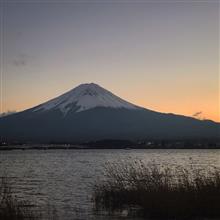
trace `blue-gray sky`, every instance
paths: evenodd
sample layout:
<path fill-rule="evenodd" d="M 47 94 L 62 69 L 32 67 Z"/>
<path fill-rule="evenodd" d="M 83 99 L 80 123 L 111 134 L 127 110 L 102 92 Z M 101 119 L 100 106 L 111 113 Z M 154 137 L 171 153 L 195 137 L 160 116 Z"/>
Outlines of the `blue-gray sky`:
<path fill-rule="evenodd" d="M 24 1 L 16 1 L 9 0 L 0 2 L 2 23 L 1 34 L 1 41 L 3 38 L 3 60 L 1 64 L 2 74 L 3 95 L 2 111 L 15 110 L 19 111 L 39 104 L 63 93 L 81 83 L 94 82 L 110 90 L 114 93 L 131 102 L 154 110 L 189 115 L 202 111 L 201 117 L 219 120 L 219 92 L 218 87 L 219 81 L 218 77 L 219 65 L 219 1 L 213 1 L 101 1 L 40 1 L 36 0 Z"/>

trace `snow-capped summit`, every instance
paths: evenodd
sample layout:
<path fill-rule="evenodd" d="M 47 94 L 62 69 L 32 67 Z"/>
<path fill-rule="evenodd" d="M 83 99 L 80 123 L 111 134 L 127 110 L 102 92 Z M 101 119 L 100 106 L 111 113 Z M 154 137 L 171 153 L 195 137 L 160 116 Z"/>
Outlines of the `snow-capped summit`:
<path fill-rule="evenodd" d="M 33 111 L 46 111 L 54 109 L 58 109 L 65 115 L 70 111 L 79 112 L 83 111 L 97 107 L 123 108 L 128 109 L 137 109 L 141 108 L 122 99 L 105 89 L 98 85 L 94 83 L 89 83 L 85 84 L 82 84 L 78 86 L 66 93 L 58 97 L 40 105 L 33 109 Z"/>

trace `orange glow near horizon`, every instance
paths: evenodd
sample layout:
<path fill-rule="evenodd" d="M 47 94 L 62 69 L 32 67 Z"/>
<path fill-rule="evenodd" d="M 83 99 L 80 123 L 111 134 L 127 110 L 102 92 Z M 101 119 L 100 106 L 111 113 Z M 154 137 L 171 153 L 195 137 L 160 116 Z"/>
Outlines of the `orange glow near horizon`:
<path fill-rule="evenodd" d="M 145 95 L 137 97 L 141 93 L 130 91 L 130 93 L 126 92 L 122 92 L 122 94 L 117 93 L 111 90 L 110 91 L 114 94 L 136 105 L 152 110 L 165 113 L 170 113 L 194 117 L 193 115 L 197 112 L 203 112 L 199 116 L 194 118 L 203 119 L 209 119 L 220 123 L 220 118 L 218 102 L 218 98 L 217 94 L 211 98 L 207 96 L 205 100 L 196 100 L 188 97 L 182 98 L 181 102 L 177 102 L 174 97 L 175 91 L 172 97 L 167 97 L 161 100 L 157 96 L 151 97 L 151 98 Z M 3 112 L 12 111 L 17 111 L 17 112 L 25 110 L 43 103 L 52 99 L 68 91 L 68 90 L 59 93 L 51 94 L 45 97 L 45 96 L 40 97 L 35 94 L 31 93 L 27 96 L 23 97 L 17 94 L 16 99 L 13 95 L 10 100 L 8 99 L 4 100 L 3 105 Z"/>

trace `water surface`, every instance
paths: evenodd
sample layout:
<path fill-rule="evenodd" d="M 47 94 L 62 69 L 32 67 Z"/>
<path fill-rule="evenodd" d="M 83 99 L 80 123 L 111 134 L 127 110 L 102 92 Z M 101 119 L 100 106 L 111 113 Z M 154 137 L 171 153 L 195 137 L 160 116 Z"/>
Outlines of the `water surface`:
<path fill-rule="evenodd" d="M 12 184 L 14 193 L 21 199 L 27 199 L 43 208 L 49 204 L 55 207 L 61 220 L 80 219 L 120 219 L 116 218 L 103 216 L 95 216 L 92 212 L 92 201 L 91 203 L 93 184 L 98 180 L 103 178 L 103 174 L 104 166 L 106 162 L 130 161 L 140 159 L 147 163 L 153 161 L 159 165 L 174 166 L 182 165 L 186 167 L 198 167 L 202 169 L 208 166 L 215 166 L 220 168 L 220 150 L 141 150 L 124 150 L 107 149 L 103 150 L 38 150 L 0 151 L 0 176 L 6 176 L 10 177 Z"/>

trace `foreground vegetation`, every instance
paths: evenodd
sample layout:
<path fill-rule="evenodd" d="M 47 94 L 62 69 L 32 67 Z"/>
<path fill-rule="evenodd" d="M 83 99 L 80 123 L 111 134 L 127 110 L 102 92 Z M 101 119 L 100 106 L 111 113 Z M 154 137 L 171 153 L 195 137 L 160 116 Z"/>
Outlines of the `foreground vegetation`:
<path fill-rule="evenodd" d="M 127 211 L 129 215 L 133 215 L 151 219 L 153 218 L 160 219 L 213 219 L 220 219 L 220 171 L 216 168 L 208 168 L 205 170 L 193 169 L 192 167 L 188 169 L 181 167 L 170 168 L 168 167 L 164 167 L 154 164 L 145 164 L 141 161 L 129 162 L 131 163 L 121 162 L 112 164 L 108 163 L 105 170 L 105 179 L 95 185 L 93 200 L 94 200 L 94 208 L 95 212 L 103 211 L 107 211 L 112 214 L 119 211 Z"/>
<path fill-rule="evenodd" d="M 39 220 L 43 219 L 52 220 L 57 220 L 58 218 L 56 211 L 57 212 L 55 208 L 49 204 L 45 208 L 45 212 L 43 212 L 38 209 L 35 208 L 37 207 L 29 202 L 29 201 L 25 200 L 21 200 L 19 199 L 13 194 L 12 189 L 9 178 L 3 177 L 1 177 L 0 180 L 0 220 Z"/>
<path fill-rule="evenodd" d="M 4 177 L 0 179 L 0 219 L 9 220 L 14 220 L 33 219 L 37 219 L 41 216 L 35 212 L 34 213 L 33 206 L 27 201 L 22 201 L 18 199 L 12 194 L 11 187 L 9 181 L 9 179 Z"/>

